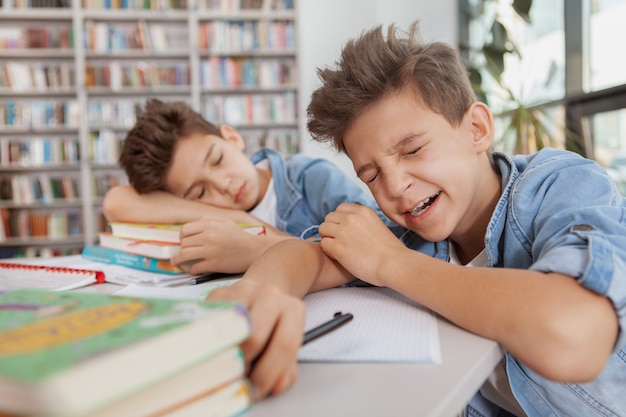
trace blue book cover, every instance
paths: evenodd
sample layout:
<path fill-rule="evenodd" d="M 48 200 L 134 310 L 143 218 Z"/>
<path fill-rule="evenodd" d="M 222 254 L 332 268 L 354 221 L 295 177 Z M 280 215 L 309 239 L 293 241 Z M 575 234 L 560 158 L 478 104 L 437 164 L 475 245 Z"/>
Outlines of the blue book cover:
<path fill-rule="evenodd" d="M 96 245 L 90 245 L 83 247 L 82 256 L 86 259 L 98 262 L 117 265 L 152 272 L 172 275 L 189 273 L 184 267 L 172 264 L 169 260 L 155 258 L 133 254 L 119 250 L 104 247 Z"/>

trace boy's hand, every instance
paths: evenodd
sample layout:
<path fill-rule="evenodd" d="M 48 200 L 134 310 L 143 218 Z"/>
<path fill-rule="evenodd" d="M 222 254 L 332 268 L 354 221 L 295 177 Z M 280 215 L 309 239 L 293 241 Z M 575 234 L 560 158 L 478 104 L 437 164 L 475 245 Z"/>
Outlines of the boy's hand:
<path fill-rule="evenodd" d="M 240 273 L 247 269 L 256 256 L 255 238 L 260 238 L 247 232 L 231 219 L 225 218 L 205 216 L 199 220 L 184 224 L 181 231 L 181 242 L 182 250 L 172 257 L 171 261 L 175 264 L 181 264 L 186 262 L 193 261 L 190 272 L 195 274 L 219 272 L 230 273 Z"/>
<path fill-rule="evenodd" d="M 241 346 L 250 370 L 248 375 L 252 384 L 255 400 L 259 400 L 269 395 L 279 394 L 291 386 L 296 380 L 298 371 L 296 358 L 298 350 L 302 343 L 305 320 L 305 309 L 302 301 L 281 291 L 277 287 L 250 279 L 243 278 L 232 286 L 218 288 L 212 291 L 207 298 L 218 300 L 233 300 L 239 302 L 247 308 L 252 330 L 251 335 Z"/>
<path fill-rule="evenodd" d="M 391 259 L 391 255 L 396 255 L 406 248 L 370 208 L 355 204 L 343 203 L 333 212 L 327 215 L 324 222 L 319 226 L 319 232 L 322 239 L 320 245 L 324 253 L 337 261 L 353 275 L 374 285 L 385 286 L 380 280 L 384 269 L 385 261 Z"/>

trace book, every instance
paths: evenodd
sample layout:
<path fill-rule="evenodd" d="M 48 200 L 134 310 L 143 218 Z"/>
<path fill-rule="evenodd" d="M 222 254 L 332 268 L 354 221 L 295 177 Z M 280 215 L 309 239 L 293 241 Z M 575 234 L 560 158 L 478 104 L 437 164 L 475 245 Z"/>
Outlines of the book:
<path fill-rule="evenodd" d="M 218 354 L 188 368 L 166 379 L 148 387 L 92 414 L 88 417 L 118 417 L 122 416 L 145 417 L 157 417 L 182 407 L 194 401 L 210 395 L 235 382 L 239 382 L 244 376 L 246 368 L 245 360 L 241 351 L 238 347 L 234 346 Z M 212 413 L 218 408 L 211 408 Z"/>
<path fill-rule="evenodd" d="M 180 233 L 183 225 L 178 224 L 135 223 L 125 222 L 108 222 L 112 236 L 123 238 L 138 240 L 162 242 L 175 243 L 180 243 Z M 238 223 L 248 233 L 259 235 L 264 235 L 266 231 L 262 224 L 258 224 Z"/>
<path fill-rule="evenodd" d="M 7 413 L 56 417 L 67 417 L 85 415 L 115 404 L 130 396 L 193 367 L 246 339 L 251 331 L 245 308 L 230 302 L 175 300 L 123 297 L 95 293 L 65 292 L 25 289 L 0 294 L 0 410 Z"/>
<path fill-rule="evenodd" d="M 117 265 L 156 273 L 172 275 L 188 274 L 187 268 L 182 265 L 176 265 L 165 259 L 161 259 L 134 254 L 119 250 L 96 245 L 88 245 L 83 248 L 81 253 L 84 258 L 90 260 L 103 263 Z"/>
<path fill-rule="evenodd" d="M 175 243 L 180 243 L 180 232 L 183 226 L 179 224 L 166 224 L 144 223 L 114 222 L 108 222 L 113 236 L 131 239 Z"/>
<path fill-rule="evenodd" d="M 176 243 L 156 241 L 131 239 L 115 236 L 111 233 L 107 232 L 99 233 L 99 245 L 103 247 L 119 250 L 129 253 L 139 255 L 160 259 L 169 259 L 181 250 L 181 246 Z"/>
<path fill-rule="evenodd" d="M 59 266 L 18 263 L 18 262 L 0 262 L 0 291 L 6 291 L 24 288 L 35 288 L 49 290 L 64 291 L 78 288 L 96 283 L 100 283 L 105 281 L 105 272 L 97 270 L 74 268 Z"/>
<path fill-rule="evenodd" d="M 200 416 L 223 417 L 231 417 L 238 416 L 248 410 L 252 404 L 252 399 L 251 388 L 248 380 L 244 378 L 240 379 L 220 388 L 214 392 L 195 399 L 184 406 L 173 410 L 167 413 L 167 417 L 195 417 Z"/>

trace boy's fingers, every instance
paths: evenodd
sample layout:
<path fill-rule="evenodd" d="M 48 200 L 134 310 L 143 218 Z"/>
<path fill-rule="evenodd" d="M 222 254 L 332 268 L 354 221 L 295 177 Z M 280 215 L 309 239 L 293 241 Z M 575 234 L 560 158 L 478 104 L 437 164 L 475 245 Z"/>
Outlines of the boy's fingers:
<path fill-rule="evenodd" d="M 304 305 L 300 299 L 286 294 L 272 286 L 259 284 L 255 282 L 245 282 L 245 278 L 232 286 L 215 289 L 209 296 L 210 299 L 224 299 L 237 300 L 246 306 L 251 324 L 252 330 L 250 337 L 240 346 L 248 363 L 253 363 L 249 376 L 254 389 L 255 398 L 260 399 L 272 393 L 280 393 L 292 385 L 297 375 L 297 352 L 301 345 L 304 331 L 305 315 Z"/>
<path fill-rule="evenodd" d="M 304 307 L 300 300 L 293 298 L 284 303 L 268 343 L 254 362 L 254 366 L 250 373 L 250 379 L 253 385 L 256 399 L 261 399 L 271 393 L 276 394 L 283 391 L 293 384 L 297 375 L 297 365 L 296 361 L 297 353 L 302 343 L 304 324 Z"/>

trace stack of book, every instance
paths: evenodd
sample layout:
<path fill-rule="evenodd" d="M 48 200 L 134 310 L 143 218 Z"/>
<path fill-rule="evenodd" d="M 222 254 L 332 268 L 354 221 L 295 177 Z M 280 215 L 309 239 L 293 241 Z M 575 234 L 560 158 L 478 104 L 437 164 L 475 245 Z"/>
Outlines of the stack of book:
<path fill-rule="evenodd" d="M 249 383 L 245 376 L 245 362 L 237 345 L 249 336 L 250 327 L 246 312 L 240 305 L 228 302 L 176 300 L 112 296 L 104 294 L 23 289 L 0 294 L 0 415 L 41 416 L 133 417 L 210 415 L 214 417 L 228 417 L 240 414 L 249 408 L 252 402 Z"/>
<path fill-rule="evenodd" d="M 180 250 L 180 235 L 181 225 L 136 223 L 109 222 L 111 232 L 103 232 L 99 234 L 99 245 L 89 245 L 84 248 L 82 254 L 84 258 L 99 262 L 123 266 L 153 272 L 167 274 L 184 274 L 188 273 L 184 265 L 173 265 L 169 259 Z"/>
<path fill-rule="evenodd" d="M 170 258 L 181 250 L 180 241 L 180 232 L 183 225 L 113 222 L 108 223 L 112 232 L 103 232 L 99 234 L 99 245 L 87 245 L 82 252 L 83 257 L 90 260 L 133 268 L 151 272 L 175 275 L 189 273 L 188 265 L 175 265 L 170 262 Z M 241 224 L 245 231 L 255 234 L 265 234 L 265 226 Z"/>

